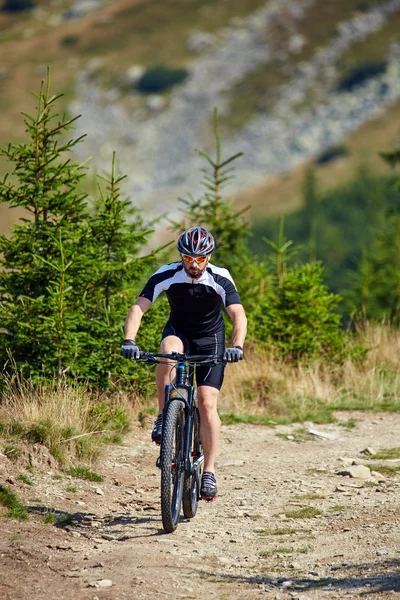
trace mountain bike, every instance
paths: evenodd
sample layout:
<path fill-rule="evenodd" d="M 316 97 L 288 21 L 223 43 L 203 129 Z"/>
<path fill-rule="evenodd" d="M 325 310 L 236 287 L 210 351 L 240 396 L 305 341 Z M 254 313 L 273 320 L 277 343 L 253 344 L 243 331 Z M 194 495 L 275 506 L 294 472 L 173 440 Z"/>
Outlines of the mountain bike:
<path fill-rule="evenodd" d="M 177 527 L 182 506 L 184 516 L 189 519 L 193 518 L 196 514 L 200 497 L 200 489 L 204 458 L 200 436 L 200 418 L 195 387 L 195 370 L 197 365 L 204 365 L 225 364 L 225 359 L 216 355 L 192 355 L 174 352 L 170 354 L 142 352 L 136 362 L 144 362 L 148 364 L 165 363 L 165 359 L 169 360 L 171 365 L 171 382 L 175 371 L 175 383 L 166 384 L 160 456 L 155 465 L 161 469 L 161 484 L 160 488 L 162 521 L 164 530 L 169 533 L 173 532 Z"/>

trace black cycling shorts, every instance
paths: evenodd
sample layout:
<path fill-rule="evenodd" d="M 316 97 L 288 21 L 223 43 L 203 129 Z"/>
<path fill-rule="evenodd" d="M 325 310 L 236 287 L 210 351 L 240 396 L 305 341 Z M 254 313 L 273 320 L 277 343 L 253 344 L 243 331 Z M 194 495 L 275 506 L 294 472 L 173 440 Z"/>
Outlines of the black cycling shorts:
<path fill-rule="evenodd" d="M 225 348 L 225 334 L 224 330 L 220 330 L 213 334 L 208 336 L 192 338 L 176 330 L 172 324 L 168 321 L 163 331 L 162 340 L 168 336 L 172 335 L 180 338 L 183 344 L 185 353 L 196 355 L 206 355 L 215 354 L 223 357 Z M 196 380 L 197 386 L 206 385 L 220 390 L 224 377 L 225 364 L 220 364 L 216 365 L 196 366 Z"/>

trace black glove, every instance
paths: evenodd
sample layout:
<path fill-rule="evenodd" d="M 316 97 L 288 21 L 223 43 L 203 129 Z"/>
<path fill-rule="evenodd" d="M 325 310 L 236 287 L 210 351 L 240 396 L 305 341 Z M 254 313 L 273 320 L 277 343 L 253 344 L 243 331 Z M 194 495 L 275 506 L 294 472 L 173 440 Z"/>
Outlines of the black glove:
<path fill-rule="evenodd" d="M 239 346 L 237 346 L 230 348 L 226 348 L 225 351 L 224 357 L 227 362 L 238 362 L 238 361 L 243 359 L 243 348 Z"/>
<path fill-rule="evenodd" d="M 136 344 L 135 340 L 125 339 L 121 347 L 121 352 L 122 356 L 128 359 L 138 360 L 140 357 L 140 349 Z"/>

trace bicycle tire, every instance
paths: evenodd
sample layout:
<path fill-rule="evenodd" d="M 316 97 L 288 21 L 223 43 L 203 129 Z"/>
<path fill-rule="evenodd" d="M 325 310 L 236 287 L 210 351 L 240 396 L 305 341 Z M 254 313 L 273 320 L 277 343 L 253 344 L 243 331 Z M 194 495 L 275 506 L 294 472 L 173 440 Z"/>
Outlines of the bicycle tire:
<path fill-rule="evenodd" d="M 185 413 L 185 403 L 177 398 L 171 399 L 168 405 L 164 421 L 160 463 L 161 469 L 161 509 L 162 521 L 164 529 L 167 533 L 172 533 L 178 525 L 182 502 L 184 478 L 184 472 L 181 468 L 183 459 L 184 445 Z"/>
<path fill-rule="evenodd" d="M 200 465 L 196 471 L 193 470 L 189 473 L 185 471 L 185 475 L 183 493 L 183 512 L 185 517 L 189 519 L 193 518 L 196 514 L 200 497 L 201 473 L 202 469 Z M 200 438 L 200 419 L 198 409 L 196 406 L 193 416 L 192 428 L 190 440 L 193 453 L 193 458 L 192 463 L 196 461 L 203 453 Z"/>

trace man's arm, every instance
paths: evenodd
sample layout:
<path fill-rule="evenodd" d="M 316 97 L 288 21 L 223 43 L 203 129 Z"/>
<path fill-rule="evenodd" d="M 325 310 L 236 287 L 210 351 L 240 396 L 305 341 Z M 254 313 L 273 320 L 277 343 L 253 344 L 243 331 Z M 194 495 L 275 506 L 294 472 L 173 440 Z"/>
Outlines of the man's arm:
<path fill-rule="evenodd" d="M 135 340 L 141 323 L 142 318 L 144 314 L 151 306 L 152 302 L 146 298 L 142 297 L 139 297 L 129 311 L 125 321 L 125 340 Z"/>
<path fill-rule="evenodd" d="M 226 307 L 227 312 L 233 323 L 232 336 L 232 347 L 239 346 L 243 348 L 244 343 L 246 335 L 247 327 L 247 319 L 242 304 L 232 304 Z"/>

